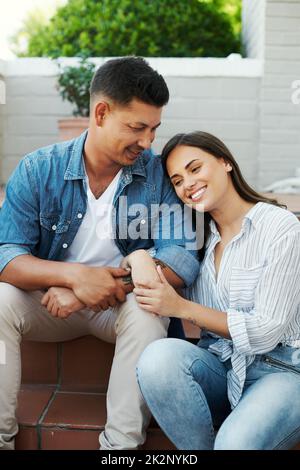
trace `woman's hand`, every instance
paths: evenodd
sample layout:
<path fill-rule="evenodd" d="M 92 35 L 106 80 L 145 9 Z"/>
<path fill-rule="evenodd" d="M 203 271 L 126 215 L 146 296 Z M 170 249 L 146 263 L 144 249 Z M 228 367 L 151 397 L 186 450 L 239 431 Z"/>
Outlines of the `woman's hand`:
<path fill-rule="evenodd" d="M 160 281 L 151 281 L 144 288 L 136 287 L 133 291 L 135 294 L 137 302 L 141 308 L 149 312 L 154 313 L 160 316 L 164 316 L 169 317 L 169 316 L 181 318 L 182 313 L 184 310 L 184 305 L 185 299 L 182 298 L 168 282 L 164 275 L 160 266 L 158 266 L 156 270 Z"/>
<path fill-rule="evenodd" d="M 131 271 L 131 275 L 133 283 L 135 287 L 139 287 L 148 286 L 152 282 L 160 282 L 159 276 L 157 272 L 155 263 L 152 258 L 147 251 L 143 250 L 137 250 L 124 258 L 121 263 L 120 267 Z"/>

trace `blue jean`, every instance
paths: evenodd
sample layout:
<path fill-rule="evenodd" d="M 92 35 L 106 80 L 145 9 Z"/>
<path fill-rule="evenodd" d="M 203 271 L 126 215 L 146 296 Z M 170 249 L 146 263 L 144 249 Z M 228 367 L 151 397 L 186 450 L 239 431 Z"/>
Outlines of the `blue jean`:
<path fill-rule="evenodd" d="M 283 366 L 266 361 L 266 355 L 259 355 L 247 370 L 246 381 L 242 397 L 235 409 L 231 410 L 227 395 L 227 372 L 231 366 L 229 360 L 222 364 L 217 356 L 207 350 L 209 344 L 215 340 L 200 340 L 198 346 L 182 340 L 169 338 L 155 341 L 146 348 L 139 361 L 137 368 L 137 377 L 141 391 L 155 419 L 177 448 L 183 450 L 226 450 L 290 449 L 300 441 L 300 368 L 293 371 Z M 294 348 L 282 347 L 278 349 L 277 356 L 289 354 Z M 215 428 L 219 428 L 216 435 Z"/>

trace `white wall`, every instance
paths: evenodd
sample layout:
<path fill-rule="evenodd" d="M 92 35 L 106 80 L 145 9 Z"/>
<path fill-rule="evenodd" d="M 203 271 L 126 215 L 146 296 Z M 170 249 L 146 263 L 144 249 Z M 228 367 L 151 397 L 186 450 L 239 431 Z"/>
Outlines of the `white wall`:
<path fill-rule="evenodd" d="M 242 7 L 242 30 L 244 46 L 246 51 L 247 57 L 252 58 L 263 58 L 264 54 L 265 20 L 265 10 L 266 4 L 265 0 L 243 0 Z"/>
<path fill-rule="evenodd" d="M 3 154 L 3 124 L 4 120 L 3 116 L 4 112 L 4 105 L 2 101 L 3 84 L 5 88 L 4 74 L 5 76 L 5 63 L 4 61 L 0 59 L 0 82 L 1 80 L 0 87 L 1 87 L 0 92 L 0 144 L 0 184 L 3 179 L 2 176 L 2 171 L 1 160 L 2 162 L 4 157 Z"/>
<path fill-rule="evenodd" d="M 265 59 L 264 73 L 262 83 L 260 105 L 260 143 L 259 158 L 260 162 L 258 180 L 260 184 L 268 184 L 273 181 L 294 175 L 294 169 L 300 166 L 300 104 L 292 104 L 292 85 L 295 80 L 300 80 L 300 0 L 268 0 L 266 6 L 265 29 L 265 47 L 264 51 Z"/>

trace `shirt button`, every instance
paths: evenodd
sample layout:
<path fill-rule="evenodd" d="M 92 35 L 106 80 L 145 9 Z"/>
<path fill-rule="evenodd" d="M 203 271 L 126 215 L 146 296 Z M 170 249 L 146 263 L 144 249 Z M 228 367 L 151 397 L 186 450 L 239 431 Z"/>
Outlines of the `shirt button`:
<path fill-rule="evenodd" d="M 57 228 L 57 226 L 55 225 L 54 226 L 53 224 L 52 229 L 54 232 Z"/>
<path fill-rule="evenodd" d="M 68 244 L 66 243 L 65 243 L 61 246 L 65 249 L 68 248 Z"/>
<path fill-rule="evenodd" d="M 143 218 L 141 221 L 141 224 L 145 224 L 146 222 L 145 218 L 144 220 Z"/>
<path fill-rule="evenodd" d="M 78 219 L 82 219 L 83 216 L 82 213 L 78 213 L 77 216 Z"/>

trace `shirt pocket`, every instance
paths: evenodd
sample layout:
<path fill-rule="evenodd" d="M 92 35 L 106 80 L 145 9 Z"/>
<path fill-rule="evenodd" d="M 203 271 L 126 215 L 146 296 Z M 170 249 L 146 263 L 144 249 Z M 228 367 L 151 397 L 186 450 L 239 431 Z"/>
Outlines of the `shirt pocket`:
<path fill-rule="evenodd" d="M 69 221 L 64 218 L 59 214 L 40 214 L 40 226 L 48 232 L 54 235 L 57 234 L 62 234 L 68 231 L 70 223 L 70 221 Z"/>
<path fill-rule="evenodd" d="M 232 269 L 230 281 L 229 298 L 230 308 L 237 309 L 241 309 L 250 311 L 254 307 L 254 303 L 255 293 L 258 283 L 263 271 L 264 267 L 260 265 L 249 268 L 233 267 Z"/>

